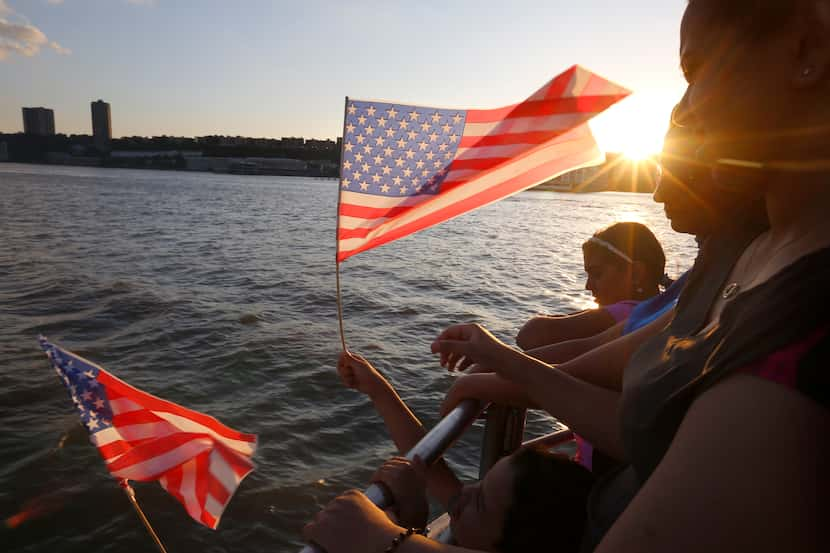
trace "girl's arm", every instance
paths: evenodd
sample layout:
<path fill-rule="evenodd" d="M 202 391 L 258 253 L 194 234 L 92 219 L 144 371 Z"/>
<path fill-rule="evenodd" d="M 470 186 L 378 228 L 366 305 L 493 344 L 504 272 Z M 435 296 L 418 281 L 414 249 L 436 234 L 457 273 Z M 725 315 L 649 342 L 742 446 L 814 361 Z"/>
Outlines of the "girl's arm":
<path fill-rule="evenodd" d="M 783 551 L 819 551 L 827 548 L 826 520 L 819 517 L 820 507 L 830 490 L 827 468 L 830 464 L 830 416 L 827 409 L 788 388 L 747 375 L 736 375 L 725 380 L 700 396 L 691 406 L 663 460 L 596 550 L 600 553 L 622 551 L 655 552 L 744 551 L 777 553 Z"/>
<path fill-rule="evenodd" d="M 569 315 L 555 316 L 538 316 L 531 319 L 521 328 L 516 338 L 516 342 L 519 347 L 526 350 L 570 340 L 579 339 L 592 336 L 602 332 L 618 323 L 607 310 L 600 308 L 587 310 Z"/>
<path fill-rule="evenodd" d="M 405 455 L 426 434 L 426 430 L 419 420 L 400 397 L 390 383 L 363 357 L 349 352 L 343 352 L 338 361 L 338 371 L 343 381 L 347 386 L 362 392 L 369 396 L 375 408 L 382 418 L 400 454 Z M 446 508 L 451 500 L 460 492 L 462 486 L 459 480 L 442 459 L 438 459 L 428 470 L 426 475 L 428 492 Z"/>

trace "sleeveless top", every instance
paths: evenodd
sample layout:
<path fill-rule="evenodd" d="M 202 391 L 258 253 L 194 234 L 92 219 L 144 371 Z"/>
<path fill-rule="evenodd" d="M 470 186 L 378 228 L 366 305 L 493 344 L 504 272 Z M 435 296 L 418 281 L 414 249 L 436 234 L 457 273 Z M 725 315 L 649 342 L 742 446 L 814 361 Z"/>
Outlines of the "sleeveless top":
<path fill-rule="evenodd" d="M 766 377 L 774 374 L 776 358 L 789 368 L 784 376 L 801 392 L 824 406 L 828 405 L 828 372 L 826 368 L 830 341 L 827 337 L 830 312 L 830 248 L 805 256 L 766 282 L 737 296 L 726 305 L 718 321 L 711 329 L 699 334 L 707 321 L 709 308 L 722 289 L 735 261 L 743 249 L 729 250 L 750 238 L 751 232 L 703 255 L 700 271 L 696 266 L 679 301 L 676 318 L 664 332 L 648 341 L 635 353 L 626 368 L 620 407 L 622 440 L 630 465 L 606 479 L 596 487 L 589 502 L 590 527 L 585 550 L 591 550 L 660 463 L 692 401 L 722 379 L 739 371 Z"/>
<path fill-rule="evenodd" d="M 633 332 L 647 325 L 655 320 L 671 309 L 675 307 L 691 271 L 686 272 L 673 282 L 670 287 L 660 294 L 639 303 L 630 313 L 623 329 L 623 335 Z"/>

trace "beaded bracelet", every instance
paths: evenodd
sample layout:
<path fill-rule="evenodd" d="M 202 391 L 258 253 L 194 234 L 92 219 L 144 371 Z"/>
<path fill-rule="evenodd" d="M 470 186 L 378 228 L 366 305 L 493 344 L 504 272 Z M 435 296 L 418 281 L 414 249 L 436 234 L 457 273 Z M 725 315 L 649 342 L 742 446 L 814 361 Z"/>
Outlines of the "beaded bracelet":
<path fill-rule="evenodd" d="M 413 528 L 409 528 L 404 532 L 399 533 L 397 537 L 393 538 L 391 545 L 384 550 L 384 553 L 393 553 L 401 543 L 414 534 L 424 534 L 425 530 Z"/>

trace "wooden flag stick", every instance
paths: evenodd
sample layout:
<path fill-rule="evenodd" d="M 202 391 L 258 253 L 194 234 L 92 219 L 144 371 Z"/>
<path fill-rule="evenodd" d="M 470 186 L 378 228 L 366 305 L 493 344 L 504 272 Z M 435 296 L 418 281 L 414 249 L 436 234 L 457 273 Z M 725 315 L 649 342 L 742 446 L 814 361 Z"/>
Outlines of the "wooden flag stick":
<path fill-rule="evenodd" d="M 336 276 L 336 297 L 340 337 L 343 351 L 347 351 L 344 331 L 340 281 L 340 263 L 337 258 L 339 251 L 339 232 L 340 198 L 341 194 L 340 187 L 343 177 L 343 165 L 344 145 L 346 141 L 346 123 L 349 97 L 347 95 L 344 102 L 344 112 L 343 131 L 341 140 L 340 173 L 338 183 L 338 189 L 336 241 L 335 254 Z"/>
<path fill-rule="evenodd" d="M 125 478 L 120 483 L 142 522 L 153 539 L 156 545 L 161 553 L 167 553 L 167 552 L 142 510 L 136 501 L 134 489 L 129 484 Z"/>

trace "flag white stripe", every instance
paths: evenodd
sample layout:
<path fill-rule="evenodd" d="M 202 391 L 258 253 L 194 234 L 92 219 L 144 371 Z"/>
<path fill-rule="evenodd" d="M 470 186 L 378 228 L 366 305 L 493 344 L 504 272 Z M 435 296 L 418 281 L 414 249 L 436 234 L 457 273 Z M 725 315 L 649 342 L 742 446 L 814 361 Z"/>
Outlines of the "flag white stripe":
<path fill-rule="evenodd" d="M 347 252 L 358 248 L 378 236 L 422 218 L 453 204 L 479 194 L 508 180 L 555 159 L 560 159 L 568 172 L 578 167 L 600 163 L 604 158 L 586 125 L 582 125 L 550 142 L 544 147 L 519 160 L 506 164 L 438 197 L 420 208 L 414 209 L 371 231 L 366 237 L 349 239 L 340 241 L 340 251 Z M 555 157 L 551 158 L 550 148 L 555 148 Z"/>
<path fill-rule="evenodd" d="M 210 455 L 210 472 L 221 484 L 229 493 L 232 493 L 236 488 L 241 480 L 223 457 L 218 451 L 213 450 Z"/>
<path fill-rule="evenodd" d="M 203 452 L 209 450 L 212 446 L 210 439 L 202 437 L 191 440 L 167 452 L 112 472 L 113 476 L 126 479 L 141 480 L 167 471 L 177 466 Z"/>
<path fill-rule="evenodd" d="M 473 159 L 498 158 L 504 158 L 511 157 L 537 146 L 539 144 L 511 144 L 500 146 L 486 146 L 466 148 L 459 148 L 456 154 L 456 159 L 462 160 Z"/>
<path fill-rule="evenodd" d="M 355 217 L 340 216 L 339 223 L 340 228 L 351 230 L 361 228 L 373 228 L 389 220 L 391 218 L 385 217 L 370 219 Z"/>
<path fill-rule="evenodd" d="M 195 490 L 197 477 L 197 464 L 195 459 L 191 458 L 190 460 L 183 464 L 181 468 L 182 472 L 182 478 L 179 490 L 184 499 L 186 509 L 193 518 L 199 519 L 201 515 L 202 510 L 197 498 Z"/>
<path fill-rule="evenodd" d="M 221 504 L 218 500 L 208 493 L 205 500 L 204 511 L 208 512 L 212 516 L 216 519 L 217 526 L 222 515 L 225 505 Z"/>
<path fill-rule="evenodd" d="M 149 438 L 161 438 L 180 432 L 175 428 L 165 421 L 154 422 L 119 426 L 117 432 L 118 438 L 127 441 L 134 441 Z M 115 440 L 115 438 L 103 443 L 95 442 L 100 446 Z"/>
<path fill-rule="evenodd" d="M 488 123 L 466 123 L 462 136 L 482 137 L 483 136 L 516 134 L 537 131 L 565 131 L 581 123 L 593 115 L 588 113 L 570 113 L 568 114 L 556 114 L 544 116 L 538 116 L 514 118 Z"/>
<path fill-rule="evenodd" d="M 141 405 L 127 398 L 124 397 L 115 399 L 109 401 L 110 408 L 115 416 L 116 415 L 143 409 Z"/>
<path fill-rule="evenodd" d="M 252 456 L 256 448 L 256 443 L 227 438 L 219 434 L 207 427 L 188 418 L 162 411 L 150 411 L 155 415 L 166 420 L 176 428 L 183 432 L 194 433 L 207 434 L 228 447 L 248 457 Z"/>

